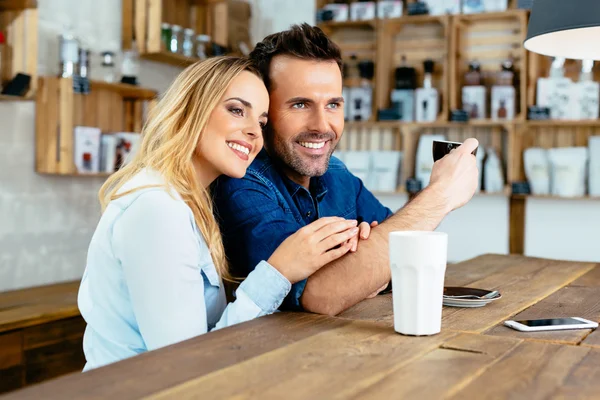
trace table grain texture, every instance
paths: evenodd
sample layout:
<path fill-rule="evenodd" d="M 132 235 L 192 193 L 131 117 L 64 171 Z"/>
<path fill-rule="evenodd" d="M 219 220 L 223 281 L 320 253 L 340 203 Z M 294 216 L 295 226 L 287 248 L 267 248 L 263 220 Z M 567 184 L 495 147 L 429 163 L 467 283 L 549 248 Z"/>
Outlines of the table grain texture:
<path fill-rule="evenodd" d="M 423 399 L 600 399 L 600 333 L 587 330 L 534 333 L 522 333 L 502 326 L 503 321 L 513 318 L 581 317 L 600 322 L 600 269 L 597 264 L 539 259 L 513 255 L 486 255 L 448 266 L 445 285 L 474 287 L 501 291 L 503 298 L 484 307 L 471 309 L 444 307 L 441 334 L 425 337 L 403 336 L 394 332 L 391 295 L 384 295 L 362 302 L 335 318 L 305 313 L 278 313 L 208 334 L 86 373 L 76 373 L 7 394 L 5 399 L 66 399 L 85 398 L 108 399 L 135 398 L 166 399 L 250 398 L 273 399 L 390 399 L 404 398 Z"/>

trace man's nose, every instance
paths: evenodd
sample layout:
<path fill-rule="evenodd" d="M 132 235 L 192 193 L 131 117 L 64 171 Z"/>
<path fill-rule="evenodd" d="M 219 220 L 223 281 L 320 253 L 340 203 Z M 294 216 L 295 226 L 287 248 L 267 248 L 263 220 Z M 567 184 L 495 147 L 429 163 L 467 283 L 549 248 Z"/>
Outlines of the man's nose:
<path fill-rule="evenodd" d="M 325 110 L 315 110 L 311 116 L 307 128 L 311 131 L 322 133 L 329 132 L 330 128 L 329 123 Z"/>

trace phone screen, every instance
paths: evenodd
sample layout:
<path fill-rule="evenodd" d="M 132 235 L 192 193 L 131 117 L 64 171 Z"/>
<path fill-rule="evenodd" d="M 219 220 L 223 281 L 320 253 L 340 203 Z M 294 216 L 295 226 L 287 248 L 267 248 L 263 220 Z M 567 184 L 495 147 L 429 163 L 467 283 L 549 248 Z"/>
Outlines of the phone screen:
<path fill-rule="evenodd" d="M 558 318 L 554 319 L 549 319 L 527 320 L 523 320 L 515 321 L 526 326 L 531 327 L 550 326 L 563 325 L 561 326 L 568 325 L 577 325 L 584 324 L 584 322 L 571 318 Z"/>

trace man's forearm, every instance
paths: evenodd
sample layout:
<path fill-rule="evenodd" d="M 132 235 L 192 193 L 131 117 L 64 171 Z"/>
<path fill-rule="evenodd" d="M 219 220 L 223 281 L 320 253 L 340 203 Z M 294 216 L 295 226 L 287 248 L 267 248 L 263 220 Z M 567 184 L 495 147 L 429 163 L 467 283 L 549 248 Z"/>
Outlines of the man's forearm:
<path fill-rule="evenodd" d="M 394 215 L 372 230 L 370 238 L 360 243 L 359 247 L 356 253 L 349 254 L 321 269 L 308 279 L 304 292 L 301 298 L 302 306 L 308 311 L 321 314 L 336 315 L 358 303 L 377 290 L 390 280 L 388 237 L 391 231 L 415 230 L 430 231 L 435 229 L 449 211 L 444 201 L 429 187 Z"/>

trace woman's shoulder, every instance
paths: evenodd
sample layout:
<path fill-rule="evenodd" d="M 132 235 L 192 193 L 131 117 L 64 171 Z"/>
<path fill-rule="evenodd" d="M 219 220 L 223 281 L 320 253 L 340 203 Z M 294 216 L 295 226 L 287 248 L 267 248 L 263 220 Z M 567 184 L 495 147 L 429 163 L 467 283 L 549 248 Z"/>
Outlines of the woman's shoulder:
<path fill-rule="evenodd" d="M 176 212 L 191 211 L 178 192 L 168 185 L 164 179 L 156 172 L 151 170 L 143 169 L 134 176 L 121 187 L 118 192 L 119 197 L 111 202 L 110 204 L 125 210 L 135 205 L 135 208 L 146 208 Z"/>
<path fill-rule="evenodd" d="M 115 227 L 117 226 L 122 230 L 137 232 L 141 229 L 157 229 L 161 227 L 161 231 L 178 230 L 182 228 L 182 223 L 191 227 L 191 231 L 195 231 L 193 212 L 177 192 L 162 181 L 154 178 L 150 180 L 146 173 L 140 173 L 125 183 L 119 191 L 120 196 L 110 202 L 104 214 L 110 217 Z"/>

